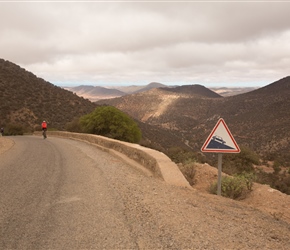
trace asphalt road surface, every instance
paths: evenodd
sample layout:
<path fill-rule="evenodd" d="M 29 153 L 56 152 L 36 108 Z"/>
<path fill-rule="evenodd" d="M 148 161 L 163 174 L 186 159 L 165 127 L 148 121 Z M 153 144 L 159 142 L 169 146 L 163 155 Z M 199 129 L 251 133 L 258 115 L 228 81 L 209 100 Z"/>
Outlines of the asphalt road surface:
<path fill-rule="evenodd" d="M 44 139 L 38 136 L 18 136 L 9 138 L 14 141 L 14 146 L 0 155 L 0 249 L 127 249 L 166 249 L 171 248 L 175 249 L 174 244 L 181 245 L 190 243 L 185 241 L 174 243 L 174 236 L 180 229 L 178 220 L 178 228 L 171 229 L 166 227 L 166 223 L 171 222 L 170 214 L 176 214 L 176 210 L 171 208 L 170 197 L 176 188 L 166 184 L 163 180 L 148 176 L 144 172 L 125 163 L 120 159 L 113 156 L 88 143 L 73 140 L 50 137 Z"/>
<path fill-rule="evenodd" d="M 128 166 L 118 159 L 88 144 L 71 140 L 49 138 L 45 140 L 40 137 L 29 136 L 11 137 L 15 142 L 13 148 L 1 155 L 0 170 L 0 190 L 1 194 L 0 201 L 0 249 L 79 249 L 102 248 L 112 249 L 121 248 L 137 249 L 136 237 L 132 234 L 130 225 L 126 216 L 125 206 L 114 185 L 114 179 L 124 179 L 126 175 L 132 175 L 138 178 L 142 178 L 143 174 Z"/>

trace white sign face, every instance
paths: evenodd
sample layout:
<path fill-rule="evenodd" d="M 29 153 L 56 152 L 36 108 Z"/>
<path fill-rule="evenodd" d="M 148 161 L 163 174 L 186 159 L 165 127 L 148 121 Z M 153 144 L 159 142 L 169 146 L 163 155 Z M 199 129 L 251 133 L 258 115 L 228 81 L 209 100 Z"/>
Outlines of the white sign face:
<path fill-rule="evenodd" d="M 239 153 L 240 149 L 237 144 L 233 137 L 224 120 L 221 117 L 217 123 L 201 149 L 202 152 L 207 152 L 226 153 Z"/>

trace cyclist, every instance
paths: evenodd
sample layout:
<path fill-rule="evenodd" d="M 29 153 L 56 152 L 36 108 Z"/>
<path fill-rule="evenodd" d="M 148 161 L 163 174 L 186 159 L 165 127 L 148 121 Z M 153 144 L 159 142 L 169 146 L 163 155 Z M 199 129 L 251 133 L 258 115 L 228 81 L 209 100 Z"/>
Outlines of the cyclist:
<path fill-rule="evenodd" d="M 47 125 L 46 121 L 43 121 L 41 127 L 42 125 L 43 135 L 44 139 L 48 138 L 47 137 L 46 135 Z"/>

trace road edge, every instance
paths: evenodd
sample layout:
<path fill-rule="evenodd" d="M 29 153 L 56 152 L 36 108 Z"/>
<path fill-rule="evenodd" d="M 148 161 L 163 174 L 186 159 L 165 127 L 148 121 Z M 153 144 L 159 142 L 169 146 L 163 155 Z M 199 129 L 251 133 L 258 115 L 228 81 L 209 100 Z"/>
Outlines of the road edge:
<path fill-rule="evenodd" d="M 139 168 L 148 175 L 152 174 L 153 176 L 161 178 L 167 183 L 172 185 L 189 188 L 192 188 L 176 164 L 167 156 L 163 153 L 149 148 L 144 147 L 138 144 L 130 143 L 112 139 L 105 137 L 97 135 L 90 134 L 76 133 L 61 131 L 47 131 L 48 136 L 58 137 L 71 139 L 85 141 L 94 144 L 103 149 L 127 162 L 129 164 Z M 35 132 L 34 135 L 40 136 L 42 132 Z"/>

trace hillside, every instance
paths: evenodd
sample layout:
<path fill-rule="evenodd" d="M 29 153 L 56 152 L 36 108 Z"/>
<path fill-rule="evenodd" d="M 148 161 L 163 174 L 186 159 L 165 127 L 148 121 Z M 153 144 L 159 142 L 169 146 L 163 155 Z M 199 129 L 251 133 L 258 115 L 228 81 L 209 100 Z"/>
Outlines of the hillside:
<path fill-rule="evenodd" d="M 192 85 L 188 86 L 184 86 L 175 88 L 165 88 L 151 89 L 147 91 L 116 98 L 98 101 L 97 103 L 101 105 L 106 104 L 115 106 L 126 113 L 133 117 L 138 121 L 139 126 L 142 130 L 143 139 L 142 144 L 145 144 L 164 152 L 171 148 L 177 147 L 189 150 L 191 150 L 193 146 L 189 146 L 189 140 L 185 136 L 184 131 L 179 129 L 179 122 L 182 126 L 184 122 L 184 115 L 192 109 L 191 105 L 180 107 L 179 103 L 181 99 L 190 99 L 194 96 L 197 100 L 206 99 L 210 96 L 216 98 L 222 98 L 222 97 L 210 90 L 200 85 Z M 166 115 L 169 110 L 175 110 L 178 109 L 172 117 L 166 118 Z"/>
<path fill-rule="evenodd" d="M 13 123 L 33 130 L 39 126 L 40 126 L 42 120 L 47 120 L 50 128 L 63 129 L 66 123 L 71 121 L 75 118 L 88 113 L 92 111 L 97 105 L 68 91 L 54 85 L 40 78 L 11 62 L 0 59 L 0 99 L 1 103 L 0 116 L 0 125 L 5 127 L 9 124 Z"/>
<path fill-rule="evenodd" d="M 194 85 L 187 85 L 179 86 L 172 88 L 160 88 L 165 91 L 179 94 L 185 94 L 193 96 L 199 96 L 213 98 L 218 98 L 222 96 L 218 94 L 201 85 L 196 84 Z"/>
<path fill-rule="evenodd" d="M 154 82 L 152 82 L 145 86 L 140 88 L 141 89 L 136 90 L 133 92 L 132 93 L 132 94 L 137 93 L 138 93 L 151 90 L 151 89 L 158 88 L 166 87 L 166 85 L 160 83 Z"/>
<path fill-rule="evenodd" d="M 268 158 L 275 159 L 278 155 L 280 159 L 290 162 L 289 152 L 290 140 L 290 131 L 288 130 L 290 119 L 290 98 L 290 77 L 286 77 L 264 87 L 244 94 L 225 98 L 218 103 L 217 105 L 212 107 L 212 115 L 215 113 L 219 114 L 227 120 L 236 136 L 237 141 L 241 144 L 247 145 L 260 153 L 268 156 Z"/>
<path fill-rule="evenodd" d="M 127 94 L 117 89 L 112 89 L 98 86 L 84 85 L 80 85 L 82 86 L 72 87 L 68 87 L 64 88 L 84 98 L 88 99 L 93 102 L 98 100 L 103 99 L 119 97 Z"/>
<path fill-rule="evenodd" d="M 193 85 L 191 86 L 185 86 L 178 88 L 162 88 L 152 89 L 148 91 L 138 93 L 124 96 L 118 98 L 101 100 L 96 103 L 101 104 L 109 104 L 117 107 L 126 112 L 134 117 L 139 120 L 150 124 L 154 124 L 155 119 L 157 121 L 165 116 L 170 110 L 172 108 L 182 109 L 183 114 L 185 109 L 191 109 L 191 106 L 186 107 L 180 107 L 179 104 L 180 100 L 188 100 L 186 99 L 195 100 L 200 100 L 204 98 L 207 99 L 208 96 L 217 97 L 221 98 L 222 97 L 208 89 L 204 87 L 200 88 Z M 164 126 L 166 128 L 170 127 Z M 157 122 L 158 124 L 161 122 Z"/>
<path fill-rule="evenodd" d="M 116 86 L 104 87 L 88 85 L 82 85 L 74 87 L 65 87 L 65 89 L 71 91 L 77 95 L 88 99 L 93 102 L 104 99 L 109 99 L 123 96 L 129 94 L 134 94 L 148 91 L 155 88 L 159 88 L 166 89 L 169 91 L 173 88 L 173 92 L 188 93 L 188 91 L 193 93 L 197 91 L 202 91 L 202 89 L 207 89 L 201 85 L 191 85 L 173 86 L 169 86 L 156 82 L 152 82 L 147 85 L 143 86 L 143 85 L 120 86 Z M 232 96 L 237 95 L 243 93 L 249 92 L 257 88 L 251 87 L 234 87 L 230 88 L 222 87 L 218 87 L 216 88 L 208 88 L 213 91 L 210 95 L 213 97 L 228 96 Z"/>
<path fill-rule="evenodd" d="M 290 90 L 289 86 L 290 82 L 290 76 L 262 88 L 243 94 L 227 97 L 221 97 L 207 94 L 201 93 L 180 92 L 178 87 L 176 92 L 172 89 L 156 89 L 141 93 L 126 96 L 109 100 L 103 100 L 96 103 L 109 104 L 115 106 L 131 115 L 140 121 L 163 128 L 168 129 L 191 147 L 194 151 L 199 151 L 202 145 L 220 117 L 224 118 L 236 140 L 238 144 L 248 146 L 257 152 L 270 158 L 277 158 L 290 163 L 290 155 L 288 151 L 290 144 L 290 132 L 288 129 L 290 122 Z"/>
<path fill-rule="evenodd" d="M 228 96 L 232 96 L 245 93 L 250 92 L 256 89 L 258 89 L 258 87 L 212 87 L 210 89 L 220 95 L 225 97 Z"/>
<path fill-rule="evenodd" d="M 109 99 L 123 96 L 129 94 L 139 93 L 141 92 L 148 91 L 155 88 L 165 87 L 167 86 L 160 83 L 153 82 L 145 86 L 128 86 L 108 87 L 104 87 L 88 85 L 82 85 L 74 87 L 66 87 L 65 89 L 69 90 L 77 95 L 85 98 L 88 99 L 93 102 L 104 99 Z"/>

